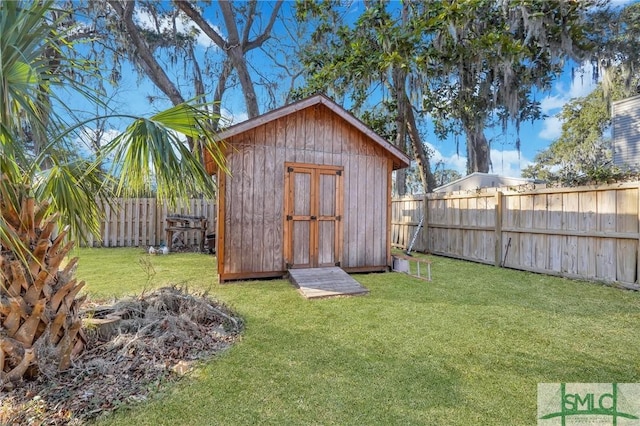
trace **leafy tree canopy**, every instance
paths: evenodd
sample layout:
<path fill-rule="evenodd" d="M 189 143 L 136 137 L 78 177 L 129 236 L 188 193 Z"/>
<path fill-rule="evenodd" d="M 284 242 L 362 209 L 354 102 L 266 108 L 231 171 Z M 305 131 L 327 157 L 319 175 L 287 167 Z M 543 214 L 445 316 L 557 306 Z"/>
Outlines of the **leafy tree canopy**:
<path fill-rule="evenodd" d="M 213 185 L 202 164 L 199 151 L 193 152 L 184 145 L 184 137 L 202 137 L 206 149 L 224 170 L 222 151 L 215 139 L 211 124 L 212 116 L 205 105 L 199 103 L 181 104 L 149 117 L 122 116 L 132 124 L 106 147 L 100 155 L 111 155 L 115 160 L 110 174 L 103 174 L 98 166 L 103 158 L 94 161 L 80 160 L 57 148 L 97 117 L 78 122 L 71 107 L 57 98 L 60 93 L 69 92 L 92 103 L 100 103 L 99 93 L 83 84 L 79 77 L 91 75 L 96 78 L 98 71 L 94 63 L 82 59 L 73 39 L 74 27 L 70 26 L 67 12 L 56 8 L 53 1 L 37 2 L 0 2 L 0 159 L 3 175 L 0 181 L 0 203 L 13 204 L 14 210 L 20 211 L 22 199 L 35 197 L 37 202 L 48 204 L 48 213 L 59 213 L 61 223 L 72 225 L 72 236 L 77 237 L 90 230 L 99 235 L 99 213 L 95 198 L 123 195 L 135 195 L 147 191 L 152 181 L 156 182 L 158 195 L 174 203 L 195 193 L 214 196 Z M 0 220 L 0 241 L 5 249 L 19 249 L 21 243 L 7 222 Z M 34 151 L 28 141 L 32 134 L 39 142 L 39 149 Z M 110 176 L 117 176 L 113 185 Z"/>
<path fill-rule="evenodd" d="M 433 115 L 437 134 L 442 138 L 453 132 L 462 133 L 466 136 L 467 156 L 467 172 L 488 172 L 490 167 L 489 144 L 484 134 L 485 128 L 498 124 L 505 128 L 509 122 L 514 123 L 518 132 L 521 121 L 541 118 L 539 103 L 532 95 L 532 88 L 546 90 L 560 73 L 566 58 L 580 53 L 588 47 L 583 21 L 584 15 L 591 2 L 553 1 L 510 1 L 472 0 L 463 2 L 442 1 L 442 10 L 436 18 L 442 23 L 435 34 L 428 34 L 429 18 L 418 20 L 416 26 L 426 22 L 427 47 L 420 59 L 426 83 L 423 96 L 425 109 Z M 421 3 L 416 6 L 427 12 L 431 10 L 431 3 Z M 516 149 L 520 149 L 519 137 L 516 141 Z"/>
<path fill-rule="evenodd" d="M 585 97 L 575 99 L 565 105 L 559 115 L 563 125 L 560 137 L 536 156 L 535 163 L 523 170 L 523 176 L 535 178 L 570 186 L 595 182 L 604 182 L 628 179 L 631 172 L 612 165 L 611 139 L 605 136 L 611 124 L 611 101 L 623 99 L 640 91 L 640 3 L 635 3 L 620 10 L 598 9 L 590 17 L 590 40 L 594 47 L 592 60 L 595 78 L 603 78 L 595 90 Z"/>
<path fill-rule="evenodd" d="M 592 2 L 576 2 L 563 0 L 539 1 L 514 1 L 471 0 L 394 3 L 379 1 L 367 2 L 364 12 L 353 22 L 344 22 L 340 1 L 315 2 L 299 1 L 300 16 L 317 19 L 317 30 L 303 59 L 308 71 L 306 93 L 322 90 L 338 97 L 349 96 L 355 111 L 377 96 L 390 100 L 389 119 L 404 123 L 419 123 L 419 118 L 428 116 L 434 122 L 437 136 L 444 138 L 453 133 L 466 135 L 468 172 L 479 171 L 488 172 L 490 167 L 490 145 L 484 133 L 486 128 L 511 123 L 518 129 L 521 121 L 541 118 L 539 103 L 532 94 L 532 88 L 547 89 L 561 72 L 566 58 L 584 52 L 589 46 L 585 33 L 584 16 Z M 403 130 L 411 137 L 412 150 L 418 160 L 418 147 L 424 151 L 424 158 L 418 162 L 428 166 L 429 158 L 418 131 L 411 132 L 412 125 L 397 125 L 396 145 L 404 147 Z M 432 176 L 425 170 L 423 181 L 433 186 Z M 405 100 L 412 106 L 408 109 L 402 106 Z"/>

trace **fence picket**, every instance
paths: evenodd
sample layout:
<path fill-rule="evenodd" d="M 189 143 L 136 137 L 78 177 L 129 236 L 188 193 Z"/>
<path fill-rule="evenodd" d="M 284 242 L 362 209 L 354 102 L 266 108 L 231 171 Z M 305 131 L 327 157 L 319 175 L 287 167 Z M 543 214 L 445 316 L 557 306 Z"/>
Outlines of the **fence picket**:
<path fill-rule="evenodd" d="M 629 288 L 639 289 L 640 263 L 640 183 L 621 184 L 570 188 L 548 188 L 518 191 L 506 188 L 482 192 L 434 193 L 426 196 L 404 197 L 392 200 L 392 245 L 406 250 L 410 236 L 416 228 L 416 217 L 421 218 L 426 207 L 425 224 L 418 236 L 415 250 L 496 265 L 500 265 L 506 255 L 506 267 L 568 277 L 613 282 Z"/>
<path fill-rule="evenodd" d="M 179 214 L 206 217 L 208 221 L 207 234 L 215 233 L 216 211 L 215 202 L 211 200 L 193 199 L 184 205 L 172 210 L 164 203 L 159 202 L 154 198 L 142 198 L 138 199 L 112 199 L 110 206 L 107 202 L 103 206 L 104 218 L 101 224 L 101 234 L 99 239 L 97 235 L 89 235 L 86 242 L 80 244 L 83 246 L 92 247 L 102 241 L 102 247 L 138 247 L 159 246 L 166 243 L 166 217 L 170 214 Z M 185 244 L 192 245 L 200 244 L 200 232 L 188 231 L 184 237 Z"/>

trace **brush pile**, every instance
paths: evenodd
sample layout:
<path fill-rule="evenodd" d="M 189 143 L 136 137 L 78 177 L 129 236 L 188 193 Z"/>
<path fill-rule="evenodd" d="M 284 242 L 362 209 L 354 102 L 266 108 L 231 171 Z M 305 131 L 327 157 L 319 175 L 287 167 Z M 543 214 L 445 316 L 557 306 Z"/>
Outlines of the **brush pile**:
<path fill-rule="evenodd" d="M 88 420 L 114 410 L 123 405 L 143 401 L 151 394 L 160 390 L 163 384 L 187 373 L 194 362 L 212 357 L 228 348 L 238 337 L 243 325 L 241 320 L 228 308 L 205 295 L 194 295 L 175 287 L 165 287 L 148 294 L 117 301 L 107 306 L 85 306 L 82 315 L 87 342 L 84 351 L 66 371 L 59 373 L 56 368 L 46 369 L 46 362 L 38 363 L 42 373 L 36 379 L 19 383 L 15 387 L 2 390 L 0 396 L 0 424 L 22 424 L 68 425 L 83 424 Z M 41 359 L 46 360 L 46 354 L 41 354 Z"/>

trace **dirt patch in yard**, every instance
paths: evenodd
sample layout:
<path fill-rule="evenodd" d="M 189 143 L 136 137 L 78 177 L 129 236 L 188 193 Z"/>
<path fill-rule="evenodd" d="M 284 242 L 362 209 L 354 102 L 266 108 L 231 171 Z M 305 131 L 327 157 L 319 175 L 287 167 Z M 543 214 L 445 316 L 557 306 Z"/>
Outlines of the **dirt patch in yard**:
<path fill-rule="evenodd" d="M 42 373 L 36 380 L 20 383 L 13 388 L 0 391 L 0 424 L 39 425 L 78 425 L 112 411 L 122 406 L 146 400 L 168 382 L 173 381 L 187 373 L 197 361 L 210 358 L 231 346 L 238 338 L 243 325 L 241 319 L 229 308 L 205 295 L 194 295 L 175 287 L 166 287 L 147 294 L 117 301 L 108 305 L 88 305 L 84 317 L 87 346 L 68 371 L 58 373 L 46 363 L 47 353 L 40 353 L 38 367 Z"/>

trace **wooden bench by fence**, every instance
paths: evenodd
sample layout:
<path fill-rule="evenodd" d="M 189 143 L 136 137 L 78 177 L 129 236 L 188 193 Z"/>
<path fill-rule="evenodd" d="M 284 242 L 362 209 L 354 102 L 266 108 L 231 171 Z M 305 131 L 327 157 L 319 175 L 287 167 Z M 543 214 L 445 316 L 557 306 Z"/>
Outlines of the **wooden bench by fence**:
<path fill-rule="evenodd" d="M 176 235 L 181 232 L 194 231 L 198 231 L 201 233 L 200 246 L 200 251 L 204 253 L 204 245 L 208 221 L 205 217 L 201 216 L 171 215 L 166 218 L 167 227 L 165 228 L 166 232 L 166 243 L 168 248 L 172 249 L 174 235 Z"/>

